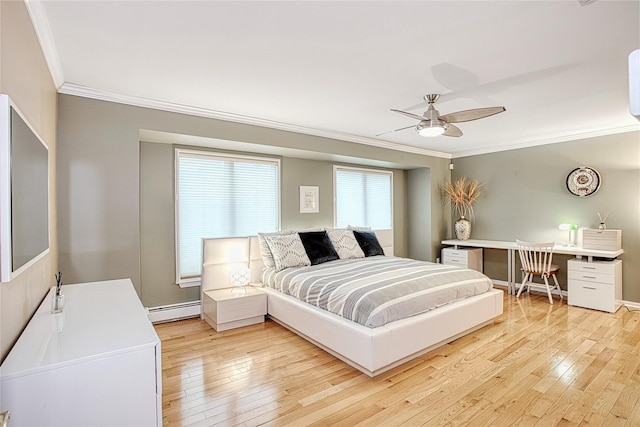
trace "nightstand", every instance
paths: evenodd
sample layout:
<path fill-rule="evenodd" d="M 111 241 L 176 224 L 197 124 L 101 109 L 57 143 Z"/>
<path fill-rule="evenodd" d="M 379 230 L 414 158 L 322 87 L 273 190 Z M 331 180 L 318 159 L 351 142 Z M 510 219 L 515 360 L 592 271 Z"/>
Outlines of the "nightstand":
<path fill-rule="evenodd" d="M 264 322 L 265 316 L 267 313 L 267 301 L 266 294 L 259 289 L 252 286 L 246 286 L 243 288 L 229 288 L 206 291 L 203 294 L 203 307 L 204 319 L 218 332 L 240 327 Z"/>

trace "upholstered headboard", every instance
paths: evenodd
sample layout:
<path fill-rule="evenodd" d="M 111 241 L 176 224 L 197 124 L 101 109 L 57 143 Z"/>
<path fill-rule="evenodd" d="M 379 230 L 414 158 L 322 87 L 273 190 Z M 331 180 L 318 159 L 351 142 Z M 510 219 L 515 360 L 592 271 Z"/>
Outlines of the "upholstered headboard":
<path fill-rule="evenodd" d="M 239 267 L 247 267 L 250 271 L 251 282 L 260 283 L 264 265 L 260 253 L 257 236 L 249 237 L 225 238 L 217 238 L 203 239 L 203 262 L 201 282 L 201 292 L 212 290 L 232 287 L 230 276 L 232 270 Z M 375 230 L 379 242 L 387 256 L 393 256 L 394 252 L 393 243 L 393 230 Z"/>

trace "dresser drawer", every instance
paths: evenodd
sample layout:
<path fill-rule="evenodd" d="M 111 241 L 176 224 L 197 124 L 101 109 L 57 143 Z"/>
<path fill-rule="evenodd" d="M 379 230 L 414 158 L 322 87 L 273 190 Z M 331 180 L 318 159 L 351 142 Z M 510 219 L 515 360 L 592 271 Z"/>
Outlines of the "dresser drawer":
<path fill-rule="evenodd" d="M 584 307 L 609 312 L 615 312 L 621 302 L 615 299 L 612 286 L 610 285 L 579 280 L 570 280 L 568 284 L 568 305 Z"/>

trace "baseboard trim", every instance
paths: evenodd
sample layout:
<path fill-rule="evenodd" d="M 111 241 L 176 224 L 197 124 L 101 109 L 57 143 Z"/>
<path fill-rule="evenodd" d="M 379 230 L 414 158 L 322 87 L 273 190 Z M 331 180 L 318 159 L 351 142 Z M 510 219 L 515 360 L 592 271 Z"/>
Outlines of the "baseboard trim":
<path fill-rule="evenodd" d="M 546 290 L 544 288 L 544 284 L 535 283 L 532 287 L 531 291 L 535 293 L 546 294 Z M 500 280 L 491 280 L 496 287 L 508 289 L 508 282 Z M 553 288 L 551 292 L 554 295 L 559 295 L 558 290 Z M 562 290 L 563 297 L 568 297 L 568 294 L 566 290 Z M 516 292 L 522 284 L 518 281 L 516 284 Z M 632 304 L 638 304 L 637 302 Z M 640 305 L 637 306 L 640 308 Z"/>
<path fill-rule="evenodd" d="M 201 313 L 201 305 L 200 301 L 191 301 L 193 302 L 188 302 L 168 305 L 148 308 L 146 308 L 149 320 L 153 323 L 159 323 L 172 321 L 195 317 L 199 317 Z"/>
<path fill-rule="evenodd" d="M 636 310 L 640 310 L 640 303 L 636 302 L 623 300 L 622 303 L 625 307 L 630 308 Z"/>

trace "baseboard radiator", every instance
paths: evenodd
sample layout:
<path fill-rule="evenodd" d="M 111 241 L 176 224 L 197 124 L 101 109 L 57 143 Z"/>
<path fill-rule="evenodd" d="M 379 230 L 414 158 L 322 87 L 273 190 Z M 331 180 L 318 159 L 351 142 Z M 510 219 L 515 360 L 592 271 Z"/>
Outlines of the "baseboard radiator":
<path fill-rule="evenodd" d="M 161 306 L 155 307 L 147 308 L 148 318 L 153 323 L 157 323 L 173 321 L 188 318 L 196 317 L 200 316 L 201 310 L 201 305 L 200 301 L 193 301 L 191 302 L 187 302 Z"/>

